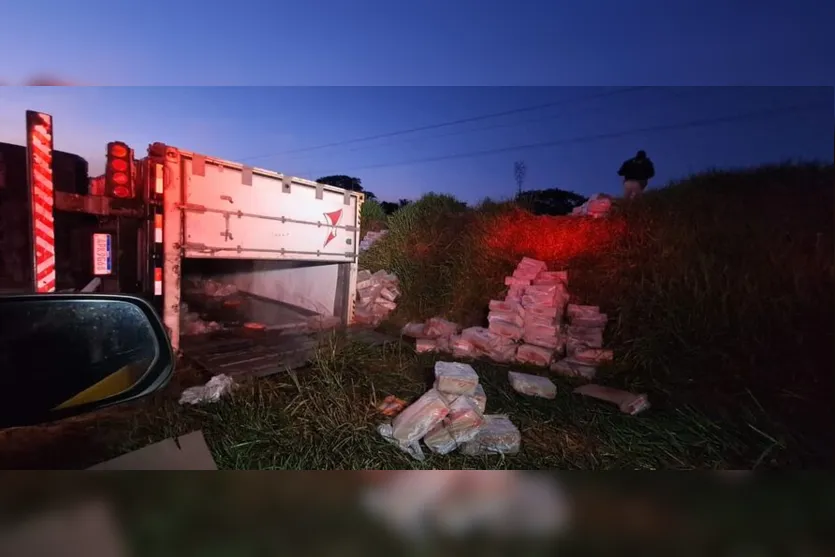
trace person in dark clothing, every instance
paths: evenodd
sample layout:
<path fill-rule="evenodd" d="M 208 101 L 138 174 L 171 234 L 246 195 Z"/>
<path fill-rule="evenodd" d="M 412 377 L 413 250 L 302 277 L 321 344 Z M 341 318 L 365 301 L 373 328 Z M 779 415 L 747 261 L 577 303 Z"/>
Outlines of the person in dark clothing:
<path fill-rule="evenodd" d="M 639 196 L 646 189 L 649 180 L 655 176 L 655 171 L 653 163 L 646 155 L 645 151 L 639 150 L 635 157 L 627 160 L 622 164 L 617 174 L 622 177 L 624 181 L 624 197 L 627 199 L 633 199 Z"/>

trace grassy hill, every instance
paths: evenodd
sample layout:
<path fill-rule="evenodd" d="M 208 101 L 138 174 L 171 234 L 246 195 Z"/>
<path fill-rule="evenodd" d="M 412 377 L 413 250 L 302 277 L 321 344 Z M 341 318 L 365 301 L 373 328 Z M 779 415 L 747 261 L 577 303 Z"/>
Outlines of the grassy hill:
<path fill-rule="evenodd" d="M 611 316 L 606 338 L 617 356 L 606 383 L 649 391 L 659 407 L 671 410 L 691 407 L 705 413 L 704 437 L 734 428 L 762 451 L 749 465 L 776 455 L 783 464 L 820 463 L 825 456 L 831 413 L 835 270 L 833 239 L 833 167 L 788 164 L 741 170 L 702 173 L 652 192 L 630 207 L 619 207 L 612 219 L 600 220 L 534 216 L 509 204 L 486 203 L 470 210 L 446 195 L 429 195 L 389 217 L 389 236 L 365 254 L 360 262 L 373 270 L 384 268 L 399 274 L 404 294 L 397 316 L 402 321 L 442 315 L 468 325 L 485 323 L 487 301 L 503 291 L 502 277 L 525 255 L 544 260 L 554 267 L 570 269 L 570 289 L 580 302 L 598 304 Z"/>

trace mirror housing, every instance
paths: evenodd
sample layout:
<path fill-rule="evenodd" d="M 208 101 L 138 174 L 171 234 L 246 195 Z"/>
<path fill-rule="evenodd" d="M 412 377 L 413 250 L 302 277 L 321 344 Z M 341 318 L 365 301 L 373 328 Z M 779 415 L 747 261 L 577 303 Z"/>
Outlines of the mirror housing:
<path fill-rule="evenodd" d="M 165 329 L 154 309 L 144 300 L 134 296 L 98 294 L 39 294 L 29 295 L 0 296 L 0 428 L 33 425 L 57 420 L 136 400 L 162 389 L 173 375 L 175 358 Z"/>

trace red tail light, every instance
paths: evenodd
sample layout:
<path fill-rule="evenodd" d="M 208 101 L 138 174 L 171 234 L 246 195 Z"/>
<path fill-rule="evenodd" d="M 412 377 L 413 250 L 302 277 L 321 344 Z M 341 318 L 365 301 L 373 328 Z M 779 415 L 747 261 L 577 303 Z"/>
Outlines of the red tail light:
<path fill-rule="evenodd" d="M 105 177 L 105 195 L 121 198 L 130 198 L 134 196 L 131 180 L 132 155 L 129 147 L 122 142 L 110 142 L 107 147 L 107 159 Z"/>

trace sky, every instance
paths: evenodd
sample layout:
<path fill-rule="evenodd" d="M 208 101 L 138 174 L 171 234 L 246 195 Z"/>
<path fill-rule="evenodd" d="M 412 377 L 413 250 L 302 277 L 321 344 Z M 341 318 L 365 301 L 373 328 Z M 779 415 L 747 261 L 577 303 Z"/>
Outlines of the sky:
<path fill-rule="evenodd" d="M 308 178 L 337 173 L 355 175 L 383 199 L 414 198 L 428 191 L 445 191 L 471 202 L 486 196 L 502 198 L 514 192 L 513 162 L 523 159 L 528 167 L 525 188 L 561 187 L 585 194 L 619 191 L 615 168 L 638 149 L 645 149 L 657 164 L 659 184 L 705 168 L 747 165 L 793 158 L 822 158 L 831 162 L 835 74 L 834 4 L 807 0 L 681 0 L 677 2 L 590 0 L 568 8 L 562 2 L 473 0 L 402 2 L 367 0 L 254 1 L 177 0 L 157 10 L 133 1 L 0 0 L 0 51 L 10 53 L 0 63 L 0 81 L 19 85 L 35 74 L 48 74 L 83 85 L 275 85 L 281 88 L 144 88 L 0 89 L 0 141 L 23 142 L 22 119 L 26 107 L 51 112 L 56 118 L 56 148 L 82 154 L 99 173 L 106 142 L 119 138 L 143 152 L 146 143 L 161 141 L 210 155 Z M 364 142 L 344 143 L 355 139 L 548 103 L 563 103 L 547 108 Z M 698 119 L 732 117 L 758 110 L 820 102 L 828 106 L 700 127 L 675 127 Z M 626 86 L 675 86 L 617 93 Z M 287 153 L 337 142 L 341 146 Z M 629 131 L 668 125 L 663 131 Z M 512 147 L 542 143 L 550 145 L 517 149 Z M 826 87 L 801 90 L 798 85 Z"/>
<path fill-rule="evenodd" d="M 525 189 L 561 188 L 582 194 L 619 193 L 621 186 L 616 172 L 621 162 L 643 148 L 655 162 L 658 186 L 704 169 L 748 166 L 791 159 L 833 161 L 833 89 L 829 87 L 633 87 L 40 87 L 7 87 L 0 90 L 0 141 L 25 144 L 25 109 L 45 111 L 54 116 L 55 149 L 76 153 L 89 160 L 91 176 L 102 172 L 107 141 L 124 140 L 141 156 L 149 144 L 158 141 L 184 149 L 310 179 L 333 174 L 357 175 L 368 189 L 384 200 L 413 199 L 431 191 L 450 193 L 467 202 L 511 197 L 515 191 L 514 161 L 524 161 L 527 171 L 523 185 Z"/>
<path fill-rule="evenodd" d="M 0 63 L 0 78 L 19 83 L 33 71 L 53 71 L 94 84 L 193 85 L 584 85 L 809 84 L 832 85 L 835 74 L 835 38 L 831 33 L 835 4 L 814 0 L 588 0 L 572 3 L 537 0 L 422 0 L 412 1 L 372 0 L 235 0 L 178 0 L 158 9 L 133 0 L 0 0 L 0 52 L 9 53 Z"/>

